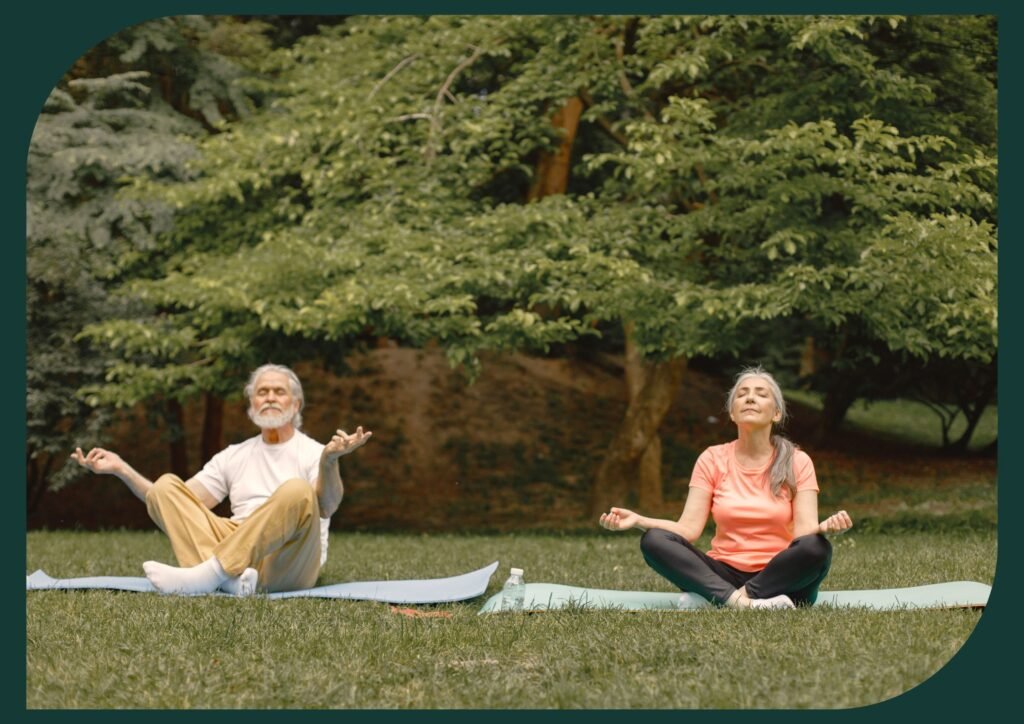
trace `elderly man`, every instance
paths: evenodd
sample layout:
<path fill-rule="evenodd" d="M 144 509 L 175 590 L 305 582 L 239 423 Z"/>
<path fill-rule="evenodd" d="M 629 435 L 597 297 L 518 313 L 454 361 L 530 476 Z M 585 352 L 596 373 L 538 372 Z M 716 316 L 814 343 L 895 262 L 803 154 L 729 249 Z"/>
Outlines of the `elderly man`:
<path fill-rule="evenodd" d="M 344 488 L 337 460 L 365 444 L 372 434 L 359 427 L 350 435 L 339 429 L 325 446 L 300 431 L 304 399 L 300 380 L 290 368 L 269 363 L 254 370 L 244 390 L 249 401 L 248 415 L 262 433 L 218 453 L 188 482 L 167 473 L 152 483 L 112 451 L 95 448 L 85 455 L 79 447 L 70 457 L 94 473 L 116 475 L 146 504 L 150 517 L 168 536 L 180 568 L 149 560 L 143 564 L 147 578 L 163 593 L 201 594 L 221 590 L 237 595 L 249 595 L 257 591 L 287 591 L 312 587 L 326 558 L 329 520 L 341 503 Z M 210 510 L 227 496 L 233 513 L 230 519 L 214 515 Z"/>

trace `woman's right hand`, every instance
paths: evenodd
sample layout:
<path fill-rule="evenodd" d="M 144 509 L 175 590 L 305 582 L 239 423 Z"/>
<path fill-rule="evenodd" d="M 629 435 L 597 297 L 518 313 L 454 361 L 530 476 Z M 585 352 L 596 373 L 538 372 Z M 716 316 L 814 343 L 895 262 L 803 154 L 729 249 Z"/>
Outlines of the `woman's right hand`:
<path fill-rule="evenodd" d="M 847 511 L 842 510 L 830 516 L 819 524 L 819 533 L 827 535 L 829 534 L 836 535 L 844 533 L 853 526 L 853 522 Z"/>
<path fill-rule="evenodd" d="M 600 516 L 599 523 L 603 528 L 615 531 L 623 531 L 635 527 L 641 518 L 638 514 L 630 510 L 622 508 L 612 507 L 608 513 L 604 513 Z"/>

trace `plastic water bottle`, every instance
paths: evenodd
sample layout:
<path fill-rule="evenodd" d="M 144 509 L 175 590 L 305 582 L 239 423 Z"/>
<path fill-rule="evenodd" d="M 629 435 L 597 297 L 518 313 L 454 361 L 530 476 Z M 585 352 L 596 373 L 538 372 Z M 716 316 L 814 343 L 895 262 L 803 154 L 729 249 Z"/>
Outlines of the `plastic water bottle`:
<path fill-rule="evenodd" d="M 511 568 L 509 577 L 502 588 L 501 611 L 522 611 L 524 606 L 525 592 L 525 585 L 523 577 L 523 570 L 519 568 Z"/>

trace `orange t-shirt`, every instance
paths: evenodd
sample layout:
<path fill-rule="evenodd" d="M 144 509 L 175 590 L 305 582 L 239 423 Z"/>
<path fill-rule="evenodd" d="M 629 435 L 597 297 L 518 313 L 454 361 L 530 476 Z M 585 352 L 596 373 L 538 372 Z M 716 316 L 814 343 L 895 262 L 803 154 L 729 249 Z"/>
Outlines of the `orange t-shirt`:
<path fill-rule="evenodd" d="M 783 486 L 780 497 L 773 496 L 766 474 L 771 462 L 754 470 L 741 467 L 735 457 L 736 441 L 707 448 L 697 460 L 689 486 L 708 490 L 712 494 L 711 514 L 717 528 L 708 555 L 740 570 L 751 572 L 760 570 L 778 553 L 793 541 L 793 507 L 789 486 Z M 798 449 L 792 455 L 797 490 L 819 490 L 812 461 L 806 453 Z"/>

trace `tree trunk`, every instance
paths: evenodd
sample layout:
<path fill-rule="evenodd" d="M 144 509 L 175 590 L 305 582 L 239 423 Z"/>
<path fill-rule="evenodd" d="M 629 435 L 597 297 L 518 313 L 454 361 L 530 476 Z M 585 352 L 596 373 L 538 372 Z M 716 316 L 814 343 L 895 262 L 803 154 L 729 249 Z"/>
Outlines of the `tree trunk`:
<path fill-rule="evenodd" d="M 661 440 L 655 429 L 647 446 L 640 457 L 637 467 L 637 506 L 646 510 L 660 508 L 663 501 L 663 489 L 661 472 L 662 454 Z M 650 367 L 639 352 L 635 343 L 634 324 L 627 321 L 624 325 L 625 337 L 625 375 L 628 393 L 628 403 L 631 407 L 639 397 L 650 377 Z"/>
<path fill-rule="evenodd" d="M 966 452 L 976 428 L 988 405 L 995 394 L 996 386 L 996 378 L 994 373 L 982 387 L 981 392 L 972 400 L 963 400 L 960 404 L 960 409 L 964 413 L 967 425 L 965 430 L 958 440 L 953 443 L 953 450 L 959 453 Z"/>
<path fill-rule="evenodd" d="M 936 405 L 935 407 L 942 410 L 940 414 L 942 441 L 942 449 L 947 451 L 951 448 L 950 435 L 950 431 L 959 413 L 959 409 L 953 410 L 952 413 L 947 413 L 944 406 Z"/>
<path fill-rule="evenodd" d="M 658 363 L 649 363 L 640 367 L 643 374 L 638 374 L 637 368 L 640 361 L 632 342 L 632 325 L 626 324 L 627 348 L 627 386 L 631 388 L 630 402 L 624 419 L 598 469 L 591 492 L 588 512 L 594 517 L 614 505 L 635 505 L 653 506 L 661 502 L 661 445 L 657 432 L 677 393 L 687 364 L 686 359 L 681 357 Z"/>
<path fill-rule="evenodd" d="M 637 472 L 639 477 L 637 501 L 637 507 L 643 510 L 652 511 L 660 509 L 664 501 L 662 474 L 662 444 L 656 430 L 640 459 Z"/>
<path fill-rule="evenodd" d="M 970 443 L 972 437 L 983 412 L 984 408 L 977 410 L 964 410 L 966 421 L 966 429 L 958 439 L 952 443 L 951 448 L 954 453 L 961 454 L 966 452 Z"/>
<path fill-rule="evenodd" d="M 815 375 L 823 365 L 827 365 L 827 360 L 825 351 L 819 348 L 813 336 L 806 336 L 801 351 L 800 364 L 798 376 L 799 380 L 807 380 Z"/>
<path fill-rule="evenodd" d="M 189 469 L 185 436 L 185 429 L 184 412 L 181 403 L 176 400 L 167 400 L 167 411 L 170 421 L 170 440 L 169 447 L 171 472 L 186 481 L 191 474 Z"/>
<path fill-rule="evenodd" d="M 682 359 L 654 365 L 646 363 L 635 347 L 632 323 L 626 323 L 626 378 L 629 400 L 626 417 L 598 471 L 591 493 L 590 510 L 595 516 L 613 504 L 624 504 L 623 495 L 630 490 L 640 506 L 647 508 L 660 507 L 663 497 L 661 470 L 662 448 L 657 431 L 672 402 L 681 381 L 686 362 Z M 528 201 L 535 201 L 550 195 L 565 193 L 568 187 L 572 149 L 584 103 L 580 97 L 571 97 L 551 118 L 552 125 L 562 131 L 562 142 L 554 154 L 543 153 L 537 165 L 533 184 L 528 194 Z"/>
<path fill-rule="evenodd" d="M 546 153 L 542 155 L 537 165 L 533 184 L 528 194 L 528 201 L 535 201 L 549 195 L 566 193 L 568 183 L 572 148 L 577 131 L 580 117 L 584 106 L 580 98 L 572 96 L 552 117 L 552 125 L 563 131 L 562 141 L 557 152 L 553 154 Z"/>
<path fill-rule="evenodd" d="M 209 460 L 224 447 L 223 436 L 223 424 L 224 400 L 220 397 L 211 392 L 206 392 L 205 399 L 204 420 L 202 434 L 201 453 L 202 457 L 201 464 Z"/>
<path fill-rule="evenodd" d="M 850 384 L 840 377 L 834 381 L 826 391 L 823 399 L 822 424 L 818 432 L 819 442 L 823 442 L 832 436 L 838 433 L 849 409 L 857 398 L 855 385 Z"/>

